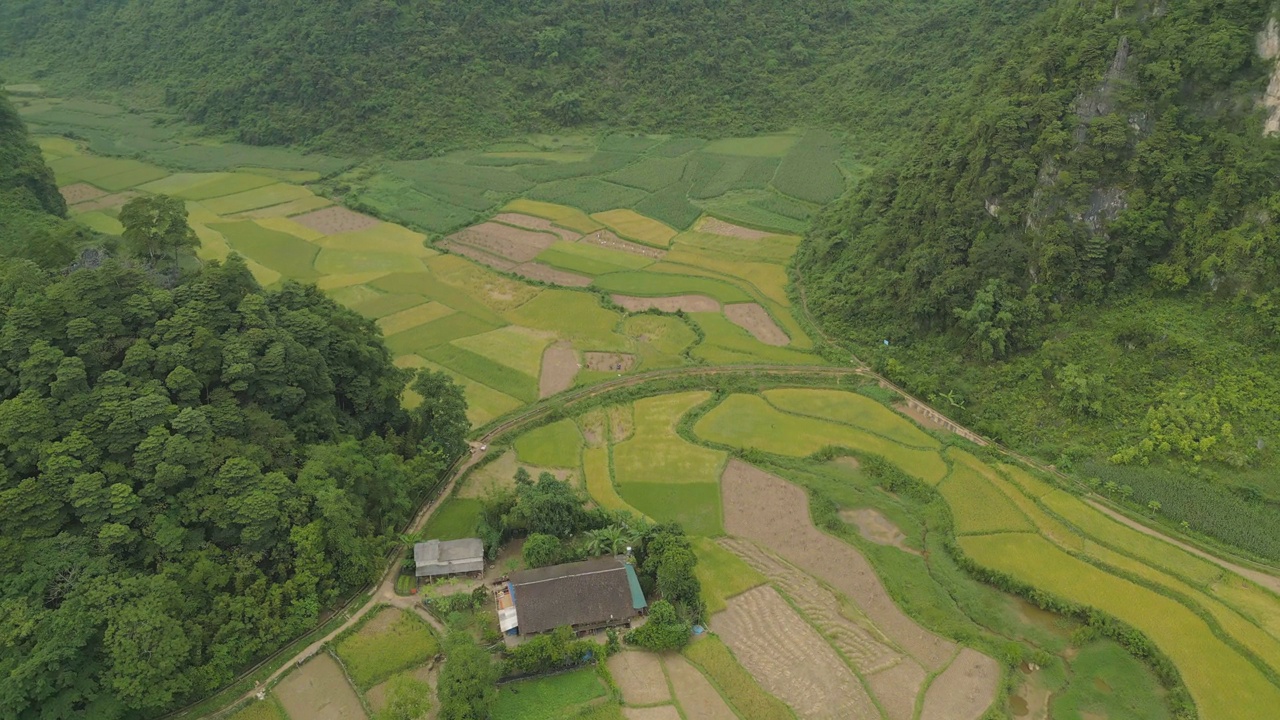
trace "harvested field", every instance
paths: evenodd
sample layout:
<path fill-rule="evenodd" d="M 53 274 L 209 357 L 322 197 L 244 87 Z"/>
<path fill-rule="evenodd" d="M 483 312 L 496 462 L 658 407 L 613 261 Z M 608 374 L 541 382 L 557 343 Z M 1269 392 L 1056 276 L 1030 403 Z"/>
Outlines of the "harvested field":
<path fill-rule="evenodd" d="M 890 668 L 902 659 L 902 655 L 884 643 L 865 627 L 844 616 L 840 598 L 822 586 L 809 575 L 774 558 L 752 543 L 736 539 L 724 539 L 719 543 L 738 556 L 754 569 L 767 577 L 834 646 L 863 674 L 873 673 Z"/>
<path fill-rule="evenodd" d="M 763 307 L 756 303 L 740 303 L 724 305 L 724 314 L 728 320 L 748 331 L 759 341 L 767 345 L 776 346 L 785 346 L 790 343 L 790 339 L 777 325 L 773 319 Z"/>
<path fill-rule="evenodd" d="M 582 237 L 578 232 L 555 225 L 552 221 L 542 218 L 519 213 L 501 213 L 493 217 L 494 221 L 506 224 L 544 232 L 553 233 L 565 240 L 574 241 Z"/>
<path fill-rule="evenodd" d="M 584 356 L 584 364 L 587 369 L 595 371 L 602 371 L 625 372 L 631 370 L 636 365 L 636 356 L 629 354 L 621 353 L 587 352 Z"/>
<path fill-rule="evenodd" d="M 878 511 L 872 508 L 842 509 L 839 514 L 840 518 L 846 522 L 855 525 L 858 529 L 860 534 L 869 541 L 877 544 L 896 547 L 907 552 L 919 555 L 919 551 L 904 544 L 906 536 L 894 523 Z"/>
<path fill-rule="evenodd" d="M 612 300 L 629 312 L 641 312 L 652 309 L 656 309 L 663 312 L 718 312 L 721 308 L 720 303 L 712 298 L 700 295 L 684 295 L 664 297 L 639 297 L 614 294 Z"/>
<path fill-rule="evenodd" d="M 85 183 L 75 183 L 60 188 L 60 192 L 68 205 L 72 205 L 101 197 L 108 193 L 92 185 Z"/>
<path fill-rule="evenodd" d="M 733 237 L 751 240 L 763 239 L 776 234 L 757 230 L 730 223 L 711 216 L 706 216 L 696 226 L 697 231 L 729 237 Z"/>
<path fill-rule="evenodd" d="M 885 710 L 889 720 L 913 720 L 917 700 L 927 678 L 925 670 L 913 660 L 907 658 L 897 665 L 866 678 L 872 694 L 878 699 Z"/>
<path fill-rule="evenodd" d="M 335 234 L 368 229 L 378 225 L 381 221 L 373 217 L 356 212 L 340 206 L 333 206 L 299 215 L 293 217 L 295 221 L 324 234 Z"/>
<path fill-rule="evenodd" d="M 505 272 L 511 272 L 516 268 L 516 262 L 497 256 L 468 244 L 446 239 L 440 242 L 437 246 L 486 266 Z"/>
<path fill-rule="evenodd" d="M 321 652 L 299 668 L 289 673 L 273 690 L 291 718 L 306 718 L 310 720 L 364 720 L 366 716 L 356 693 L 349 683 L 338 663 L 329 654 Z"/>
<path fill-rule="evenodd" d="M 956 658 L 946 670 L 936 677 L 926 692 L 920 720 L 978 720 L 991 704 L 1001 679 L 1001 670 L 994 660 L 972 649 L 966 648 L 960 651 Z"/>
<path fill-rule="evenodd" d="M 624 707 L 622 710 L 622 715 L 625 720 L 683 720 L 676 708 L 672 705 L 664 705 L 655 707 L 641 708 Z"/>
<path fill-rule="evenodd" d="M 607 666 L 621 692 L 624 703 L 637 706 L 652 705 L 669 702 L 671 697 L 659 655 L 642 651 L 625 651 L 609 657 Z"/>
<path fill-rule="evenodd" d="M 910 418 L 923 427 L 934 430 L 940 430 L 952 433 L 954 426 L 939 420 L 935 413 L 926 412 L 916 405 L 908 403 L 902 403 L 894 405 L 894 409 Z"/>
<path fill-rule="evenodd" d="M 532 231 L 493 222 L 486 222 L 465 229 L 446 237 L 447 241 L 469 245 L 489 253 L 518 263 L 530 261 L 553 244 L 558 239 L 556 235 L 544 232 Z"/>
<path fill-rule="evenodd" d="M 69 210 L 76 214 L 121 207 L 132 198 L 136 197 L 140 194 L 131 190 L 122 192 L 104 195 L 77 204 Z"/>
<path fill-rule="evenodd" d="M 764 689 L 789 705 L 802 720 L 813 718 L 880 718 L 879 714 L 857 678 L 821 636 L 771 587 L 763 586 L 746 592 L 729 600 L 727 609 L 712 618 L 711 627 Z"/>
<path fill-rule="evenodd" d="M 639 255 L 650 258 L 659 260 L 665 257 L 666 251 L 622 239 L 612 232 L 607 230 L 601 230 L 581 237 L 580 242 Z"/>
<path fill-rule="evenodd" d="M 549 397 L 572 387 L 574 379 L 580 367 L 578 361 L 577 355 L 570 342 L 561 341 L 553 344 L 544 351 L 541 367 L 539 397 L 544 398 Z"/>
<path fill-rule="evenodd" d="M 608 413 L 610 427 L 611 439 L 615 443 L 629 439 L 634 433 L 634 415 L 632 405 L 616 405 L 609 408 Z"/>
<path fill-rule="evenodd" d="M 526 262 L 513 268 L 513 272 L 525 278 L 550 284 L 571 287 L 587 287 L 594 281 L 590 277 L 557 269 L 541 263 L 533 262 Z"/>
<path fill-rule="evenodd" d="M 737 716 L 703 674 L 679 655 L 667 655 L 663 660 L 678 702 L 687 718 L 701 720 L 737 720 Z"/>
<path fill-rule="evenodd" d="M 897 607 L 867 560 L 851 546 L 818 530 L 813 524 L 809 512 L 809 500 L 804 490 L 784 480 L 738 460 L 729 460 L 721 479 L 726 532 L 758 543 L 847 596 L 893 643 L 907 652 L 929 669 L 939 670 L 948 662 L 955 650 L 954 644 L 924 629 Z"/>

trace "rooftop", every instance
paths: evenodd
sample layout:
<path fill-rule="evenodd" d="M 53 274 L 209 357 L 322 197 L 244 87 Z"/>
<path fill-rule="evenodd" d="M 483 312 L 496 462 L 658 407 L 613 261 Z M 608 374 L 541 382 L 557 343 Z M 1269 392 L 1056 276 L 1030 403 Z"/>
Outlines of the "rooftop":
<path fill-rule="evenodd" d="M 414 558 L 416 565 L 421 566 L 425 565 L 448 564 L 483 559 L 484 549 L 482 541 L 476 537 L 449 541 L 431 540 L 414 544 Z"/>
<path fill-rule="evenodd" d="M 512 573 L 509 580 L 519 619 L 519 628 L 522 635 L 547 631 L 562 626 L 596 625 L 627 620 L 636 615 L 639 609 L 633 596 L 631 579 L 634 575 L 627 564 L 615 558 L 603 558 Z"/>

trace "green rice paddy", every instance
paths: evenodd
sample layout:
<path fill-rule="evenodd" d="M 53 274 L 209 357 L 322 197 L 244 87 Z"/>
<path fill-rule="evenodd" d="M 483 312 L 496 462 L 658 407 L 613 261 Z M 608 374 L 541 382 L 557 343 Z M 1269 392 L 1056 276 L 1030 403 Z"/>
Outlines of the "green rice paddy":
<path fill-rule="evenodd" d="M 559 720 L 575 717 L 578 713 L 588 710 L 593 702 L 606 696 L 606 688 L 593 669 L 589 668 L 538 679 L 522 681 L 502 686 L 492 712 L 493 720 Z"/>
<path fill-rule="evenodd" d="M 516 454 L 520 462 L 542 467 L 573 468 L 579 467 L 581 460 L 580 455 L 583 439 L 576 423 L 569 418 L 542 427 L 520 436 L 515 443 Z"/>

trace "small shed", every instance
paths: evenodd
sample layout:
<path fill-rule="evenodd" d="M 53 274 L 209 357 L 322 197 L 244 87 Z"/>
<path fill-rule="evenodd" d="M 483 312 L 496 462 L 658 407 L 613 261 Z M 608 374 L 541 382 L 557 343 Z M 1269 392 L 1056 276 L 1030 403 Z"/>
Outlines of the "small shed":
<path fill-rule="evenodd" d="M 483 572 L 485 563 L 483 542 L 476 537 L 449 541 L 432 540 L 414 544 L 415 575 L 420 578 Z"/>
<path fill-rule="evenodd" d="M 619 558 L 603 558 L 512 573 L 508 584 L 506 605 L 499 599 L 500 620 L 505 620 L 503 631 L 517 628 L 520 635 L 531 635 L 566 626 L 579 633 L 597 631 L 614 626 L 628 626 L 632 619 L 644 612 L 646 602 L 632 566 Z M 503 617 L 503 610 L 507 610 L 507 617 Z"/>

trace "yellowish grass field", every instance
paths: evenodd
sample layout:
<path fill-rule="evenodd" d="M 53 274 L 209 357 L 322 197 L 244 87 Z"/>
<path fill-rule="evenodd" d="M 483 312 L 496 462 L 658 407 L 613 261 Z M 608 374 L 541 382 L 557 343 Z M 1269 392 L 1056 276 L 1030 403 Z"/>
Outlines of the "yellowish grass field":
<path fill-rule="evenodd" d="M 523 213 L 550 220 L 560 226 L 584 234 L 602 229 L 604 225 L 593 219 L 585 213 L 578 209 L 557 204 L 523 199 L 513 200 L 502 209 L 507 212 Z"/>
<path fill-rule="evenodd" d="M 870 398 L 858 393 L 833 390 L 809 389 L 775 389 L 762 393 L 769 403 L 786 412 L 839 422 L 877 434 L 903 445 L 925 448 L 936 449 L 942 446 L 938 440 L 924 432 L 909 420 Z"/>
<path fill-rule="evenodd" d="M 455 310 L 437 302 L 429 302 L 381 318 L 376 322 L 386 337 L 452 314 Z"/>
<path fill-rule="evenodd" d="M 547 333 L 518 326 L 508 326 L 496 330 L 456 340 L 452 344 L 536 378 L 540 372 L 543 353 L 555 338 Z"/>
<path fill-rule="evenodd" d="M 1035 528 L 1030 521 L 1011 500 L 987 480 L 978 468 L 982 463 L 967 453 L 951 448 L 947 453 L 953 461 L 952 471 L 948 477 L 938 485 L 938 489 L 951 507 L 956 532 L 962 535 L 967 534 L 1001 532 L 1034 532 Z"/>
<path fill-rule="evenodd" d="M 661 247 L 668 247 L 678 231 L 660 222 L 626 209 L 619 209 L 593 214 L 592 219 L 604 224 L 622 237 L 646 244 Z"/>
<path fill-rule="evenodd" d="M 717 483 L 726 457 L 725 453 L 690 444 L 676 434 L 675 426 L 681 416 L 710 397 L 710 393 L 699 391 L 666 395 L 639 400 L 634 403 L 634 430 L 630 439 L 614 446 L 614 467 L 619 484 L 625 487 L 630 483 L 667 484 L 672 483 Z"/>

